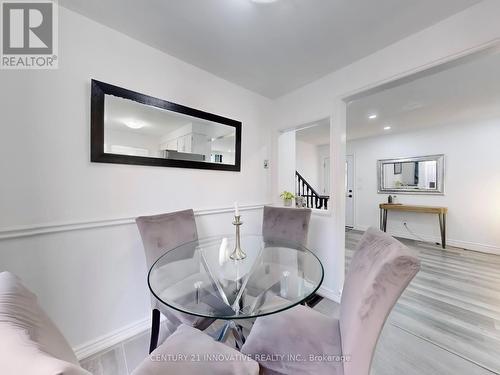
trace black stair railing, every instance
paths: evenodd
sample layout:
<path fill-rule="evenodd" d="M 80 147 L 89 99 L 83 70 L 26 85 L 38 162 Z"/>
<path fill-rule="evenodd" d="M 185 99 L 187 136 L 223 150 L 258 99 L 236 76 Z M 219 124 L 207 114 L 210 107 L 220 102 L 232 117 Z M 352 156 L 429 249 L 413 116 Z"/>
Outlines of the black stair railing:
<path fill-rule="evenodd" d="M 310 185 L 298 171 L 296 171 L 296 196 L 301 196 L 305 198 L 306 205 L 308 208 L 323 209 L 328 209 L 328 201 L 330 197 L 325 195 L 321 195 L 316 192 L 314 188 Z"/>

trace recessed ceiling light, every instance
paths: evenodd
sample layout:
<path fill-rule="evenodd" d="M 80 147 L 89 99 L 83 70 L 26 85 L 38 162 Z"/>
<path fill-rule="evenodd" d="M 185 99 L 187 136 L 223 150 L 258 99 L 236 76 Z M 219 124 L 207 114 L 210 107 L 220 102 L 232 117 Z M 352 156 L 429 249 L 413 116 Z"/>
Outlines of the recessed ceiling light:
<path fill-rule="evenodd" d="M 134 120 L 126 120 L 124 122 L 126 126 L 132 129 L 139 129 L 145 126 L 146 125 L 142 122 L 141 122 Z"/>
<path fill-rule="evenodd" d="M 386 130 L 390 130 L 391 128 L 391 126 L 386 126 L 382 129 Z"/>
<path fill-rule="evenodd" d="M 278 1 L 276 0 L 251 0 L 252 2 L 257 3 L 261 3 L 263 4 L 268 3 L 272 3 Z"/>
<path fill-rule="evenodd" d="M 377 118 L 377 114 L 372 114 L 367 117 L 370 119 L 376 119 Z"/>

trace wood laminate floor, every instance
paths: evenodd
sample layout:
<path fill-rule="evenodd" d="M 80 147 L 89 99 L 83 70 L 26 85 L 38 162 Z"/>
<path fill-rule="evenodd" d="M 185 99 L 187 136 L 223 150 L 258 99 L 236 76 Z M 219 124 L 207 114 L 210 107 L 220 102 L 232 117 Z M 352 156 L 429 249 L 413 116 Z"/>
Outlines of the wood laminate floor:
<path fill-rule="evenodd" d="M 487 254 L 451 247 L 444 250 L 437 245 L 409 240 L 400 240 L 417 252 L 421 261 L 421 270 L 407 288 L 392 311 L 381 337 L 374 362 L 372 374 L 500 374 L 500 256 Z M 351 231 L 346 234 L 346 262 L 347 268 L 362 232 Z"/>

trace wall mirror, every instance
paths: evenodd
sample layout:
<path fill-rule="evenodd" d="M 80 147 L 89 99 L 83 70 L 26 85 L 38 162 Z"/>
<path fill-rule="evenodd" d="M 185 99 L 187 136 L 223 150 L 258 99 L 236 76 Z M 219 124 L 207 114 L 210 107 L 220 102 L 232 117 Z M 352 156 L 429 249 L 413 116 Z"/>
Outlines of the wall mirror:
<path fill-rule="evenodd" d="M 378 160 L 378 193 L 421 194 L 444 194 L 444 155 L 432 155 L 430 156 Z"/>
<path fill-rule="evenodd" d="M 241 159 L 241 122 L 159 99 L 98 81 L 92 79 L 91 108 L 91 162 L 97 162 L 191 168 L 240 171 Z"/>

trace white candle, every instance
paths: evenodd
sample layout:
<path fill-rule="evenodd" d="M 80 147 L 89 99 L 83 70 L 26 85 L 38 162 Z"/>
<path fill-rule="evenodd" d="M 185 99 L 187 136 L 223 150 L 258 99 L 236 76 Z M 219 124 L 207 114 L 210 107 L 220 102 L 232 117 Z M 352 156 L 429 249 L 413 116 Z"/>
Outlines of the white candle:
<path fill-rule="evenodd" d="M 235 212 L 235 216 L 240 216 L 239 211 L 238 203 L 236 202 L 234 202 Z"/>
<path fill-rule="evenodd" d="M 228 257 L 228 242 L 227 238 L 223 238 L 219 249 L 219 265 L 221 265 L 221 266 L 227 261 Z"/>

